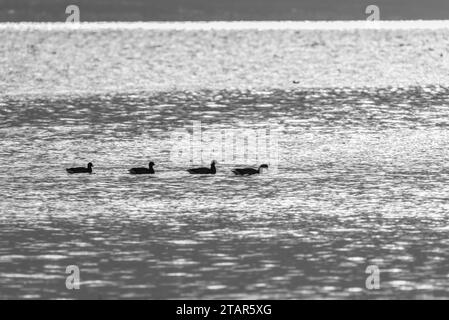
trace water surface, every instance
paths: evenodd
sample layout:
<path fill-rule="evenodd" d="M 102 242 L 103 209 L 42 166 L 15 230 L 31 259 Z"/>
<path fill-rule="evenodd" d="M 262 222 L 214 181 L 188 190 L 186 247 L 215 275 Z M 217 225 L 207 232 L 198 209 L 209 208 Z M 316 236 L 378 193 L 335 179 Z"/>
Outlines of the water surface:
<path fill-rule="evenodd" d="M 405 88 L 328 88 L 277 90 L 201 90 L 152 93 L 79 95 L 38 98 L 23 96 L 3 97 L 0 110 L 0 194 L 0 298 L 256 298 L 448 298 L 448 196 L 449 190 L 448 89 L 438 86 Z M 262 128 L 275 124 L 279 130 L 280 163 L 277 173 L 250 177 L 234 177 L 230 171 L 234 164 L 220 163 L 216 176 L 192 177 L 183 170 L 195 163 L 170 158 L 171 134 L 174 130 L 191 127 L 192 121 L 201 121 L 205 129 L 216 126 L 224 128 Z M 81 289 L 73 292 L 65 288 L 65 267 L 76 264 L 81 270 Z M 376 264 L 381 270 L 381 290 L 366 290 L 366 268 Z M 150 158 L 157 164 L 155 176 L 130 176 L 125 169 L 146 164 Z M 90 160 L 95 164 L 93 175 L 66 175 L 64 168 L 74 165 L 82 165 Z"/>

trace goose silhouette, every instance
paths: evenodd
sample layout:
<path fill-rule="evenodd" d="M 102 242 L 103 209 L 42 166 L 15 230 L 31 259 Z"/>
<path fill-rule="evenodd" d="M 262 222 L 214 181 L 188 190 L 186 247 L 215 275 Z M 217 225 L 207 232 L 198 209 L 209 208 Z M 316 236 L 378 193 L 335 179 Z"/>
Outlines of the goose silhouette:
<path fill-rule="evenodd" d="M 211 164 L 210 168 L 203 167 L 197 168 L 188 169 L 187 171 L 191 174 L 216 174 L 216 168 L 215 166 L 217 162 L 215 160 L 211 162 Z"/>
<path fill-rule="evenodd" d="M 149 167 L 147 168 L 143 167 L 135 168 L 130 169 L 129 172 L 131 174 L 154 174 L 155 172 L 153 168 L 154 164 L 155 166 L 154 162 L 149 162 Z"/>
<path fill-rule="evenodd" d="M 258 169 L 248 168 L 241 168 L 233 169 L 232 172 L 236 175 L 251 175 L 258 174 L 261 172 L 261 168 L 263 168 L 268 169 L 268 165 L 264 164 L 261 164 Z"/>
<path fill-rule="evenodd" d="M 92 169 L 93 165 L 90 161 L 87 165 L 87 167 L 81 167 L 67 168 L 66 170 L 69 174 L 82 173 L 87 173 L 91 174 L 92 173 Z"/>

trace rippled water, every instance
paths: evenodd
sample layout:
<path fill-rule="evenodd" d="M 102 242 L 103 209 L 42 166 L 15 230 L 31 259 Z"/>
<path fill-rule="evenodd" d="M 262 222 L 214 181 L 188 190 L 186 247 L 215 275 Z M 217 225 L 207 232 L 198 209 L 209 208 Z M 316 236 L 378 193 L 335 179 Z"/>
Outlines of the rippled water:
<path fill-rule="evenodd" d="M 362 87 L 303 87 L 277 89 L 282 72 L 273 76 L 273 89 L 266 86 L 270 79 L 264 79 L 263 89 L 213 89 L 209 87 L 155 92 L 118 90 L 111 92 L 53 95 L 40 86 L 41 94 L 26 95 L 14 89 L 19 80 L 11 75 L 23 70 L 10 63 L 11 74 L 1 76 L 3 85 L 9 77 L 15 79 L 0 102 L 0 298 L 301 298 L 449 298 L 448 240 L 449 148 L 449 88 L 437 85 Z M 216 127 L 228 129 L 276 127 L 279 133 L 279 172 L 250 177 L 235 177 L 230 171 L 236 164 L 221 162 L 216 176 L 190 176 L 184 169 L 199 164 L 171 158 L 172 133 L 178 129 L 191 129 L 192 121 L 201 121 L 205 130 Z M 81 273 L 81 290 L 69 291 L 65 286 L 67 265 L 78 265 Z M 379 290 L 366 290 L 366 269 L 369 265 L 377 265 L 381 270 Z M 146 165 L 151 158 L 156 164 L 156 176 L 128 176 L 127 168 Z M 64 168 L 84 164 L 94 162 L 94 175 L 67 175 Z M 37 77 L 33 73 L 23 86 L 32 86 Z M 101 77 L 96 69 L 90 80 Z M 54 75 L 55 83 L 65 85 Z M 379 32 L 378 38 L 389 37 Z"/>
<path fill-rule="evenodd" d="M 233 22 L 211 23 L 102 23 L 0 24 L 0 93 L 11 95 L 52 95 L 56 93 L 71 94 L 93 94 L 115 92 L 194 90 L 213 89 L 217 90 L 242 89 L 295 89 L 299 86 L 313 88 L 344 87 L 368 87 L 446 85 L 449 81 L 449 21 L 422 21 L 378 22 L 360 22 Z"/>
<path fill-rule="evenodd" d="M 408 89 L 328 89 L 285 91 L 227 91 L 171 92 L 155 94 L 97 96 L 48 100 L 10 99 L 3 102 L 1 112 L 1 206 L 0 261 L 2 297 L 171 298 L 243 298 L 394 297 L 399 298 L 448 296 L 447 196 L 449 189 L 447 114 L 449 90 L 433 87 Z M 169 158 L 170 132 L 177 128 L 188 127 L 194 119 L 203 121 L 205 127 L 214 124 L 235 128 L 242 124 L 259 126 L 275 120 L 281 131 L 279 145 L 281 160 L 278 174 L 244 178 L 232 176 L 229 165 L 220 165 L 218 175 L 209 177 L 189 176 L 184 170 L 190 163 L 173 163 Z M 75 292 L 65 289 L 65 266 L 73 264 L 81 268 L 82 290 Z M 155 177 L 131 177 L 125 170 L 131 166 L 145 164 L 149 158 L 158 163 Z M 370 292 L 365 289 L 366 266 L 376 264 L 381 270 L 381 290 Z M 63 168 L 93 160 L 96 174 L 87 176 L 68 176 Z"/>

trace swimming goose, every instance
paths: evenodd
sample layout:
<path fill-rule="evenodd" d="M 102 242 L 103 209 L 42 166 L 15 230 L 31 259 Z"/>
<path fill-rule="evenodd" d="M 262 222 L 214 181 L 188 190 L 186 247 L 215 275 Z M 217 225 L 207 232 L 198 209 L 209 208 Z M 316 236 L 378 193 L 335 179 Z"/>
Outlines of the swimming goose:
<path fill-rule="evenodd" d="M 204 167 L 198 168 L 188 169 L 187 171 L 191 174 L 214 174 L 216 173 L 216 169 L 215 164 L 217 163 L 215 160 L 211 162 L 211 167 L 209 168 Z"/>
<path fill-rule="evenodd" d="M 138 168 L 133 168 L 129 170 L 129 173 L 132 174 L 154 174 L 155 172 L 153 168 L 154 164 L 155 165 L 153 162 L 149 162 L 149 167 L 147 168 L 142 167 Z"/>
<path fill-rule="evenodd" d="M 232 170 L 232 172 L 236 175 L 248 175 L 259 174 L 262 168 L 268 169 L 268 165 L 264 164 L 260 165 L 259 169 L 248 168 L 236 169 Z"/>
<path fill-rule="evenodd" d="M 93 165 L 90 161 L 87 165 L 87 169 L 86 167 L 81 167 L 67 168 L 66 170 L 69 174 L 80 173 L 87 173 L 91 174 L 92 173 L 92 169 Z"/>

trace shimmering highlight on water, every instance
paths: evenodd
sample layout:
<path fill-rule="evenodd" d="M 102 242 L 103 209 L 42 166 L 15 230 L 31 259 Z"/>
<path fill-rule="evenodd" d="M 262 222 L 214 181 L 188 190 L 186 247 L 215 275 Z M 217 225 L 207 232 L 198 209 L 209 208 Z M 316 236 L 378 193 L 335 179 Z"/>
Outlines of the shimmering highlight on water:
<path fill-rule="evenodd" d="M 414 298 L 447 297 L 448 283 L 447 195 L 449 191 L 448 89 L 437 86 L 428 87 L 367 89 L 225 90 L 174 91 L 159 93 L 119 94 L 49 98 L 4 97 L 0 110 L 0 181 L 0 298 L 348 298 Z M 281 161 L 278 174 L 242 178 L 231 175 L 232 164 L 220 164 L 217 176 L 203 177 L 190 176 L 183 170 L 193 163 L 170 161 L 170 133 L 177 128 L 190 127 L 192 120 L 201 120 L 205 128 L 216 125 L 228 128 L 249 127 L 254 128 L 276 123 L 281 131 L 280 140 Z M 81 291 L 65 290 L 65 267 L 77 264 L 81 270 Z M 367 265 L 378 265 L 381 270 L 381 290 L 369 291 L 365 287 Z M 149 158 L 156 163 L 157 175 L 149 177 L 128 176 L 126 168 L 145 164 Z M 95 175 L 68 176 L 64 167 L 94 161 Z"/>

